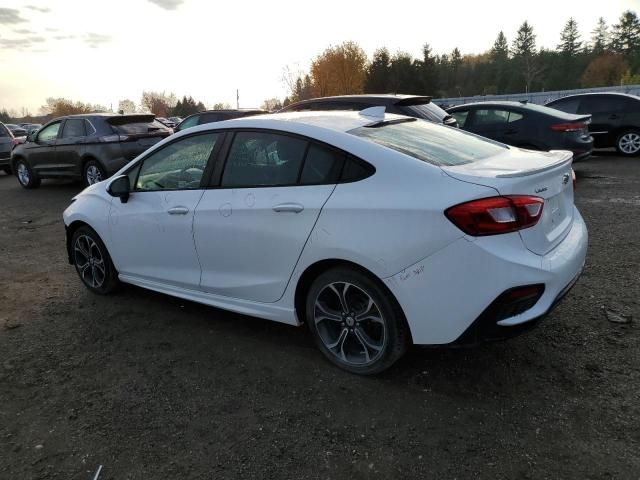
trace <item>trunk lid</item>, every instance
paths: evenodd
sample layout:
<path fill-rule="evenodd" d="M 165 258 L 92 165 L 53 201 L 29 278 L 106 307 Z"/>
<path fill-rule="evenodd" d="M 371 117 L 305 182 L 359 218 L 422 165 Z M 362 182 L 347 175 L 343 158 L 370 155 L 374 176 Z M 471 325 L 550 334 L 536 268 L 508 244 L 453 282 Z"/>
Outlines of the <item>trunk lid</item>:
<path fill-rule="evenodd" d="M 574 200 L 571 162 L 573 153 L 566 151 L 537 152 L 515 148 L 511 148 L 503 153 L 471 163 L 461 165 L 441 167 L 447 174 L 459 180 L 491 187 L 498 191 L 500 195 L 530 195 L 544 198 L 544 204 L 541 218 L 535 226 L 518 231 L 527 249 L 539 255 L 544 255 L 562 241 L 571 228 L 574 210 Z"/>

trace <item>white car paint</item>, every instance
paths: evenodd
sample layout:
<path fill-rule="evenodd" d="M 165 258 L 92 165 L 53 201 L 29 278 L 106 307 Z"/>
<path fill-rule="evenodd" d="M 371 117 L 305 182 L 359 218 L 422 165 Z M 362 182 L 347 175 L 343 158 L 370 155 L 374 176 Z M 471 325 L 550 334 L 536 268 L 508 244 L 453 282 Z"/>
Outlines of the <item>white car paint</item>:
<path fill-rule="evenodd" d="M 371 123 L 373 118 L 353 112 L 303 112 L 250 117 L 194 127 L 161 141 L 116 174 L 115 178 L 150 153 L 175 139 L 205 131 L 220 131 L 237 128 L 278 130 L 319 140 L 365 160 L 376 168 L 376 174 L 358 182 L 316 186 L 222 189 L 160 192 L 143 202 L 134 191 L 126 204 L 107 194 L 108 180 L 92 186 L 81 193 L 64 213 L 64 224 L 87 223 L 101 236 L 123 281 L 182 298 L 238 312 L 295 325 L 301 318 L 295 307 L 295 291 L 301 277 L 309 267 L 323 260 L 342 260 L 357 264 L 385 283 L 401 305 L 415 344 L 442 344 L 454 341 L 502 291 L 515 286 L 544 282 L 545 293 L 532 309 L 502 322 L 507 325 L 525 322 L 546 312 L 559 294 L 580 271 L 586 257 L 587 233 L 583 220 L 573 205 L 572 187 L 547 185 L 560 180 L 571 167 L 565 152 L 535 153 L 507 147 L 502 155 L 455 167 L 438 167 L 346 132 Z M 556 197 L 560 213 L 543 210 L 539 224 L 523 231 L 487 237 L 471 237 L 460 230 L 442 213 L 449 207 L 467 201 L 504 194 L 533 194 L 545 184 L 548 198 Z M 185 215 L 168 215 L 169 209 L 185 206 Z M 285 205 L 290 210 L 276 212 L 274 207 Z M 386 114 L 385 121 L 403 118 Z"/>

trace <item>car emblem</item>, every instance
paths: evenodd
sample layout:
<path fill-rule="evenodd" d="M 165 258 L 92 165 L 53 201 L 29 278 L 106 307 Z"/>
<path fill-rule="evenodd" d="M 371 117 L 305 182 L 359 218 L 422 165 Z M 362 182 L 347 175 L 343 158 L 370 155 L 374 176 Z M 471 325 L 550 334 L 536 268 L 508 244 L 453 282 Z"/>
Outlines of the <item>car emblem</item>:
<path fill-rule="evenodd" d="M 541 188 L 535 189 L 535 193 L 541 193 L 547 191 L 548 189 L 547 187 L 543 187 Z"/>
<path fill-rule="evenodd" d="M 568 173 L 565 173 L 562 178 L 562 182 L 564 186 L 565 185 L 569 182 L 570 176 Z"/>

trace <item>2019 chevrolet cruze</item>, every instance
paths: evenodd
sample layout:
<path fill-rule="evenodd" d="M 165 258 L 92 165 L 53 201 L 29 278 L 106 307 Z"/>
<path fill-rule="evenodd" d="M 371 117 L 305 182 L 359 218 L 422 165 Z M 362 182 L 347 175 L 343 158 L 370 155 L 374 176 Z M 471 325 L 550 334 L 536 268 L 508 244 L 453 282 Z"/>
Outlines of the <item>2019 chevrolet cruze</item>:
<path fill-rule="evenodd" d="M 384 106 L 357 112 L 306 112 L 258 116 L 193 127 L 158 143 L 119 171 L 113 178 L 86 188 L 64 212 L 69 260 L 89 290 L 106 295 L 123 282 L 229 310 L 295 325 L 306 323 L 320 350 L 336 365 L 353 373 L 370 374 L 382 371 L 398 360 L 411 343 L 436 345 L 466 343 L 509 336 L 537 323 L 574 284 L 584 264 L 587 246 L 587 229 L 573 201 L 571 153 L 564 151 L 540 152 L 526 151 L 422 120 L 384 113 Z"/>

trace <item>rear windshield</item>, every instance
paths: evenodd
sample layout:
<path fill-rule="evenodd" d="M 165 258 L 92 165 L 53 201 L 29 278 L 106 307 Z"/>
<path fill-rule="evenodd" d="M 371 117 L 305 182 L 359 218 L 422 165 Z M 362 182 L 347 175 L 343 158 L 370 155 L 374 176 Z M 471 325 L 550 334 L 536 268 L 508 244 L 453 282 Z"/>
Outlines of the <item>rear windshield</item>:
<path fill-rule="evenodd" d="M 436 105 L 431 103 L 426 104 L 421 104 L 405 106 L 401 106 L 400 108 L 406 115 L 429 120 L 433 122 L 443 122 L 443 118 L 448 117 L 448 113 Z"/>
<path fill-rule="evenodd" d="M 456 129 L 420 120 L 415 121 L 389 124 L 378 127 L 360 127 L 347 132 L 437 166 L 446 166 L 466 164 L 502 153 L 508 147 L 499 143 Z"/>
<path fill-rule="evenodd" d="M 160 132 L 166 132 L 169 130 L 165 126 L 155 119 L 154 121 L 150 122 L 135 122 L 127 123 L 116 125 L 112 125 L 115 131 L 121 134 L 126 134 L 130 135 L 137 134 L 144 134 Z"/>

